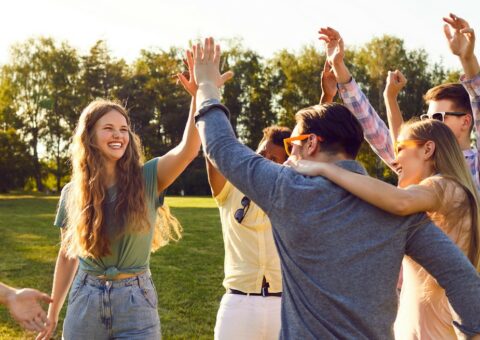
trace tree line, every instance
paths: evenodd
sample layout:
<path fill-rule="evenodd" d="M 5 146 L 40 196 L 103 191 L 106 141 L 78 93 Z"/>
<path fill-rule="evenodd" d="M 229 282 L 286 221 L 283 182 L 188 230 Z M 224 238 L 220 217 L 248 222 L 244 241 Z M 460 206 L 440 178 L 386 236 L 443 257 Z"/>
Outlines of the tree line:
<path fill-rule="evenodd" d="M 123 103 L 129 111 L 134 131 L 140 135 L 147 159 L 161 155 L 180 142 L 189 109 L 190 99 L 181 86 L 176 84 L 175 74 L 184 70 L 183 50 L 179 48 L 142 50 L 138 58 L 130 63 L 112 56 L 105 41 L 98 40 L 84 56 L 68 43 L 42 37 L 21 42 L 11 47 L 10 61 L 0 68 L 0 192 L 15 190 L 59 191 L 69 179 L 68 147 L 80 113 L 89 102 L 98 97 L 117 100 Z M 223 88 L 223 100 L 231 112 L 231 123 L 238 136 L 245 144 L 254 149 L 262 136 L 262 129 L 274 123 L 294 127 L 294 115 L 299 109 L 318 103 L 321 94 L 320 81 L 325 57 L 321 49 L 311 45 L 303 47 L 300 51 L 280 50 L 270 58 L 265 58 L 243 45 L 239 39 L 224 41 L 222 71 L 231 70 L 236 74 Z M 388 70 L 400 69 L 408 79 L 406 89 L 399 95 L 399 102 L 406 119 L 419 114 L 426 108 L 421 97 L 429 88 L 446 81 L 458 81 L 459 73 L 447 69 L 440 64 L 430 64 L 427 52 L 421 49 L 407 50 L 402 39 L 387 35 L 374 38 L 364 45 L 347 50 L 345 59 L 354 77 L 382 117 L 386 119 L 382 94 Z M 201 154 L 169 190 L 172 194 L 209 194 L 203 155 Z M 393 175 L 370 150 L 368 145 L 364 145 L 359 158 L 371 175 L 394 182 Z"/>

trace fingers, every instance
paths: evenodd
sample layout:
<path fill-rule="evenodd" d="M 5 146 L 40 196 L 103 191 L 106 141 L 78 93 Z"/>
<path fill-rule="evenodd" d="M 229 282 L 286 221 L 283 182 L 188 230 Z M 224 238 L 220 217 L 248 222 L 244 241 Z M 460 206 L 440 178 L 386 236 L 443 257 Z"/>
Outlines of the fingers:
<path fill-rule="evenodd" d="M 187 66 L 190 73 L 193 74 L 194 61 L 193 60 L 193 54 L 191 50 L 187 50 L 186 53 L 186 66 Z M 184 61 L 185 63 L 185 58 Z"/>
<path fill-rule="evenodd" d="M 220 65 L 220 61 L 221 53 L 220 44 L 219 46 L 218 44 L 214 46 L 214 51 L 213 62 L 217 65 L 219 66 Z"/>
<path fill-rule="evenodd" d="M 189 81 L 183 73 L 177 73 L 177 76 L 176 74 L 178 81 L 177 79 L 177 84 L 179 81 L 186 90 L 187 88 L 187 86 Z"/>
<path fill-rule="evenodd" d="M 38 292 L 39 296 L 38 294 L 38 298 L 41 302 L 42 301 L 46 303 L 52 303 L 53 301 L 49 295 L 41 292 Z"/>
<path fill-rule="evenodd" d="M 214 41 L 212 37 L 209 37 L 205 39 L 205 43 L 204 58 L 205 61 L 210 61 L 214 60 L 215 52 L 215 50 Z"/>
<path fill-rule="evenodd" d="M 221 84 L 219 84 L 220 86 L 222 85 L 229 80 L 233 78 L 234 74 L 232 71 L 228 71 L 224 73 L 221 76 Z"/>
<path fill-rule="evenodd" d="M 332 67 L 328 61 L 325 61 L 323 70 L 322 75 L 325 73 L 325 74 L 329 74 L 328 73 L 333 71 L 332 68 Z"/>
<path fill-rule="evenodd" d="M 448 41 L 452 40 L 452 36 L 451 32 L 450 25 L 446 24 L 443 26 L 445 37 L 446 37 Z"/>
<path fill-rule="evenodd" d="M 324 28 L 319 28 L 321 29 L 317 32 L 322 36 L 326 36 L 330 39 L 333 40 L 337 40 L 341 39 L 339 32 L 334 29 L 330 27 L 322 27 Z"/>
<path fill-rule="evenodd" d="M 45 325 L 43 321 L 41 316 L 37 316 L 33 318 L 31 322 L 32 323 L 34 327 L 34 331 L 40 332 L 41 331 L 45 328 Z"/>

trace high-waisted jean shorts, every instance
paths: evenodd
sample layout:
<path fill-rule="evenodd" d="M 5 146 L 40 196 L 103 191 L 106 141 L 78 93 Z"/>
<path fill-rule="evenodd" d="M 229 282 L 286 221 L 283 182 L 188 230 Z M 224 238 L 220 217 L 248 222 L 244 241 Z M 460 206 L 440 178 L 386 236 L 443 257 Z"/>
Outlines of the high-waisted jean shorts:
<path fill-rule="evenodd" d="M 156 340 L 161 339 L 160 322 L 157 307 L 158 302 L 155 288 L 149 272 L 130 278 L 114 281 L 103 280 L 79 270 L 74 280 L 69 294 L 67 311 L 63 326 L 63 339 L 70 340 L 78 340 L 129 339 Z"/>

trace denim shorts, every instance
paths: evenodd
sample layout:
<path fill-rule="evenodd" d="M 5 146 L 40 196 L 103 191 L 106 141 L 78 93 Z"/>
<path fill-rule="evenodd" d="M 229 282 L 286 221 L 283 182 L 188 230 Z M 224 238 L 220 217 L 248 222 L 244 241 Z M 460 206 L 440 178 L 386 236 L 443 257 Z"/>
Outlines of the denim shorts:
<path fill-rule="evenodd" d="M 70 340 L 80 340 L 89 339 L 93 340 L 114 339 L 161 339 L 160 322 L 157 307 L 158 302 L 155 288 L 149 272 L 144 273 L 134 277 L 115 281 L 107 281 L 88 274 L 83 271 L 79 270 L 74 280 L 69 294 L 67 311 L 63 326 L 63 339 Z"/>

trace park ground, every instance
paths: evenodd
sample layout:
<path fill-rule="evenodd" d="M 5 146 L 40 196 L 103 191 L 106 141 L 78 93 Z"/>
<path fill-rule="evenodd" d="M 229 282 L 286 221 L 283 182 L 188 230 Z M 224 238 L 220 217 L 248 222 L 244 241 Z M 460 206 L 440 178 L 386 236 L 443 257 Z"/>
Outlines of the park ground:
<path fill-rule="evenodd" d="M 162 335 L 164 339 L 211 339 L 220 298 L 224 292 L 222 285 L 223 271 L 223 242 L 218 212 L 214 200 L 209 197 L 167 197 L 166 202 L 184 227 L 183 238 L 177 243 L 172 243 L 152 254 L 150 264 L 153 278 L 159 297 L 159 305 L 158 309 L 161 319 Z M 48 196 L 18 193 L 0 196 L 0 247 L 1 251 L 0 270 L 0 281 L 15 287 L 31 287 L 50 293 L 55 262 L 59 247 L 59 229 L 53 226 L 58 196 Z M 0 307 L 0 340 L 21 339 L 34 339 L 34 334 L 23 332 L 12 320 L 4 307 Z M 66 307 L 64 306 L 54 339 L 61 339 L 61 330 Z"/>

